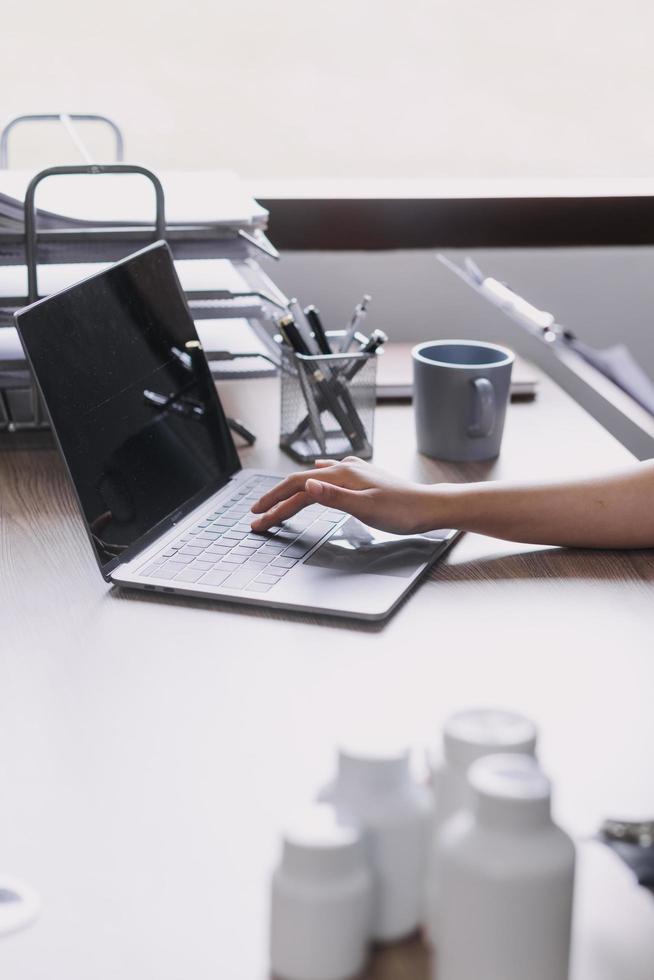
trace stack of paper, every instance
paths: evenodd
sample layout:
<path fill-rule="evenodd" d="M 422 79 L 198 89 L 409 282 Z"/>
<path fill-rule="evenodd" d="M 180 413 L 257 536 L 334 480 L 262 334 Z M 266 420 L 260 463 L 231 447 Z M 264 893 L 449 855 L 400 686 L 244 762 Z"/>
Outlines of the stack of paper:
<path fill-rule="evenodd" d="M 55 175 L 47 178 L 37 188 L 38 227 L 46 229 L 73 229 L 153 225 L 155 212 L 153 187 L 143 175 L 122 174 L 83 175 Z M 222 171 L 172 172 L 157 173 L 164 190 L 167 227 L 196 227 L 258 230 L 266 227 L 268 214 L 247 192 L 237 175 Z M 0 171 L 0 232 L 23 232 L 23 209 L 25 193 L 34 171 Z"/>
<path fill-rule="evenodd" d="M 183 288 L 187 294 L 207 292 L 213 290 L 225 290 L 235 294 L 249 289 L 248 283 L 229 260 L 221 259 L 202 259 L 193 261 L 187 260 L 179 260 L 174 263 Z M 103 262 L 99 263 L 70 263 L 43 265 L 38 269 L 38 282 L 41 295 L 47 295 L 65 289 L 83 279 L 98 273 L 109 267 L 112 263 Z M 27 295 L 27 271 L 25 266 L 0 266 L 0 303 L 4 297 L 18 297 Z"/>

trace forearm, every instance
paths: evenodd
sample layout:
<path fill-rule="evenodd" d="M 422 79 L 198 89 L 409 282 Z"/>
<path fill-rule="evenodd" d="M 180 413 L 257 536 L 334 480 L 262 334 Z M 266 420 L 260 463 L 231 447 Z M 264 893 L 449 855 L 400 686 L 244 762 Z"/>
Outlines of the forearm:
<path fill-rule="evenodd" d="M 611 548 L 654 547 L 654 460 L 644 463 L 635 463 L 621 471 L 599 477 L 547 483 L 502 481 L 472 484 L 437 486 L 433 488 L 433 526 L 448 526 L 520 542 L 578 547 Z"/>

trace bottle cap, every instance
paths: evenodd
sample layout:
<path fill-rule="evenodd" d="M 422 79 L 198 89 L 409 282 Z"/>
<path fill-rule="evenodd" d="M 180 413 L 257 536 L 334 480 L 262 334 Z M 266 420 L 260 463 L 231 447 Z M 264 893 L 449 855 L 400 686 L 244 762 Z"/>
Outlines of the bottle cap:
<path fill-rule="evenodd" d="M 518 826 L 533 825 L 550 819 L 551 782 L 543 772 L 532 755 L 510 753 L 486 756 L 474 762 L 468 770 L 468 779 L 473 795 L 473 808 L 482 821 L 513 828 Z"/>
<path fill-rule="evenodd" d="M 324 804 L 316 804 L 296 813 L 289 822 L 283 834 L 282 867 L 290 874 L 308 878 L 330 878 L 359 868 L 363 860 L 360 833 L 354 828 L 340 825 L 331 806 Z"/>
<path fill-rule="evenodd" d="M 490 754 L 511 752 L 531 755 L 535 752 L 537 729 L 533 722 L 524 716 L 514 712 L 492 708 L 478 708 L 459 712 L 450 716 L 444 727 L 443 736 L 444 752 L 446 760 L 453 764 L 467 769 L 475 760 Z"/>
<path fill-rule="evenodd" d="M 369 743 L 349 743 L 338 748 L 338 784 L 347 791 L 351 787 L 358 793 L 362 790 L 369 792 L 385 792 L 401 786 L 410 776 L 410 750 L 406 745 L 384 744 L 377 742 Z"/>

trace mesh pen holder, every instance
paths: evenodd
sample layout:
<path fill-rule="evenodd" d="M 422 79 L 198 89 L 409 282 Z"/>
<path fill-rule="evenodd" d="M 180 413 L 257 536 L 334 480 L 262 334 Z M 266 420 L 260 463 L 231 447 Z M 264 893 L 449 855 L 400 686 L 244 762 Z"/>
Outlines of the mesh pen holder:
<path fill-rule="evenodd" d="M 372 455 L 376 390 L 377 353 L 365 354 L 358 352 L 313 356 L 300 355 L 282 344 L 280 447 L 295 460 L 302 463 L 311 462 L 318 458 L 342 459 L 350 454 L 368 460 Z"/>

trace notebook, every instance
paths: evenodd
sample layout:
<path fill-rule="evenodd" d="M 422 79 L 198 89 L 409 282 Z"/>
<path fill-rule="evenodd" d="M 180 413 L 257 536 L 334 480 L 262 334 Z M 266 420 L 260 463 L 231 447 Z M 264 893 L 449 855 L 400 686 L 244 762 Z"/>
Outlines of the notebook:
<path fill-rule="evenodd" d="M 411 351 L 414 343 L 387 343 L 378 361 L 377 401 L 411 401 L 413 388 Z M 538 383 L 534 372 L 528 362 L 516 356 L 511 383 L 511 400 L 523 399 L 527 400 L 535 397 Z"/>

